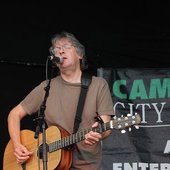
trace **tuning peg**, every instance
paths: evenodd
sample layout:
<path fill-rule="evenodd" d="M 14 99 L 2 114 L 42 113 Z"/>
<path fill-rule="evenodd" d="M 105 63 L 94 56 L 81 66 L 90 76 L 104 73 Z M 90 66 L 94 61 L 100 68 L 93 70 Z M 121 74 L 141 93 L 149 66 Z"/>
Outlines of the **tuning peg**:
<path fill-rule="evenodd" d="M 118 118 L 116 117 L 115 115 L 113 118 L 114 120 Z"/>
<path fill-rule="evenodd" d="M 128 117 L 132 116 L 129 112 L 127 115 Z"/>
<path fill-rule="evenodd" d="M 139 126 L 135 125 L 135 128 L 138 129 L 139 129 Z"/>
<path fill-rule="evenodd" d="M 125 127 L 128 127 L 130 125 L 127 123 L 125 123 Z"/>
<path fill-rule="evenodd" d="M 121 133 L 126 133 L 126 130 L 123 129 L 122 131 L 121 129 Z"/>
<path fill-rule="evenodd" d="M 128 129 L 130 133 L 132 129 L 131 128 L 130 126 Z"/>
<path fill-rule="evenodd" d="M 124 117 L 124 120 L 128 120 L 129 119 L 126 115 L 126 117 Z"/>
<path fill-rule="evenodd" d="M 137 122 L 134 120 L 133 119 L 132 124 L 135 124 Z M 132 118 L 133 118 L 133 117 L 132 116 Z"/>

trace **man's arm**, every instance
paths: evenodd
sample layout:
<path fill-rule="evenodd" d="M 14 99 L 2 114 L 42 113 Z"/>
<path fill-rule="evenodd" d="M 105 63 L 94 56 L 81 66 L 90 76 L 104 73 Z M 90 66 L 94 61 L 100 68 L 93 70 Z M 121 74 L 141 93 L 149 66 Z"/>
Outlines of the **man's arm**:
<path fill-rule="evenodd" d="M 11 139 L 13 146 L 14 152 L 15 158 L 16 156 L 17 163 L 22 163 L 30 157 L 31 153 L 21 144 L 20 135 L 20 122 L 23 117 L 27 115 L 27 114 L 24 110 L 22 106 L 19 104 L 11 110 L 8 116 L 8 128 Z"/>

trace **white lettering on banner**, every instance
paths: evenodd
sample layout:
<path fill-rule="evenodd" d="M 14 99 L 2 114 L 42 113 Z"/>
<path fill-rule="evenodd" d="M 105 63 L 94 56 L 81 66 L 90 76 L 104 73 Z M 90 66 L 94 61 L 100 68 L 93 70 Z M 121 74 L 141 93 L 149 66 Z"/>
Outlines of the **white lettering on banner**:
<path fill-rule="evenodd" d="M 114 107 L 114 111 L 116 114 L 116 110 L 119 110 L 120 108 L 121 107 L 125 109 L 129 109 L 129 112 L 127 112 L 131 115 L 134 115 L 134 108 L 139 109 L 141 109 L 142 118 L 141 123 L 146 123 L 144 124 L 148 123 L 146 119 L 146 109 L 148 112 L 148 108 L 152 110 L 154 110 L 157 115 L 157 119 L 155 123 L 155 124 L 158 123 L 162 123 L 163 121 L 161 116 L 164 108 L 165 108 L 166 103 L 167 104 L 166 102 L 156 103 L 140 103 L 136 104 L 136 107 L 135 104 L 131 103 L 127 103 L 128 106 L 124 106 L 126 105 L 122 102 L 118 102 L 116 103 L 115 103 L 113 107 Z M 119 109 L 116 108 L 118 107 Z M 127 107 L 129 108 L 126 108 Z M 161 109 L 158 109 L 159 108 Z"/>
<path fill-rule="evenodd" d="M 149 170 L 147 169 L 152 170 L 170 170 L 170 164 L 168 163 L 139 163 L 136 162 L 132 163 L 113 163 L 113 170 Z"/>
<path fill-rule="evenodd" d="M 167 153 L 165 154 L 170 153 L 170 140 L 168 140 L 166 145 L 165 148 L 164 153 Z"/>

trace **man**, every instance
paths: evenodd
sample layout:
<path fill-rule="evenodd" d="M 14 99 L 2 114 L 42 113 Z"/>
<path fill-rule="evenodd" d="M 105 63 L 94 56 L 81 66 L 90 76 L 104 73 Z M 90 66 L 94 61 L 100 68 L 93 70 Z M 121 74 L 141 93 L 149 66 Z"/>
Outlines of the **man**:
<path fill-rule="evenodd" d="M 62 63 L 56 63 L 56 65 L 60 71 L 60 75 L 52 79 L 50 84 L 49 95 L 47 99 L 45 113 L 45 119 L 48 127 L 53 126 L 60 126 L 71 134 L 73 133 L 74 124 L 76 111 L 81 87 L 81 80 L 83 67 L 86 65 L 85 50 L 84 46 L 79 42 L 73 34 L 67 32 L 63 32 L 55 35 L 52 39 L 52 50 L 53 54 L 64 59 Z M 12 109 L 8 117 L 8 122 L 9 132 L 13 146 L 14 150 L 14 154 L 16 158 L 17 163 L 21 164 L 31 157 L 32 152 L 27 149 L 21 142 L 20 137 L 20 122 L 24 116 L 29 115 L 35 113 L 39 110 L 40 106 L 43 101 L 45 92 L 43 88 L 47 86 L 46 81 L 43 81 L 27 95 L 25 99 Z M 97 112 L 103 121 L 104 122 L 109 122 L 113 113 L 112 100 L 107 82 L 102 78 L 97 77 L 93 76 L 91 83 L 89 87 L 85 102 L 80 124 L 79 129 L 83 130 L 90 127 L 96 127 L 100 124 L 95 119 Z M 76 146 L 73 150 L 73 157 L 70 169 L 80 169 L 84 170 L 89 169 L 98 170 L 102 169 L 101 164 L 101 143 L 100 141 L 107 137 L 111 133 L 110 131 L 106 131 L 100 134 L 96 132 L 91 131 L 85 135 L 85 140 L 82 141 L 76 144 Z"/>

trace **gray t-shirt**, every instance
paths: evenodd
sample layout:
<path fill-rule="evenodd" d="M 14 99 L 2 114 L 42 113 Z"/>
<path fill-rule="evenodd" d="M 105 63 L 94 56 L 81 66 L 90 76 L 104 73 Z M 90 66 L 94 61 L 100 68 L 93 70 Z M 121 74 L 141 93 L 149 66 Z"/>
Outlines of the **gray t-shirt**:
<path fill-rule="evenodd" d="M 74 120 L 78 102 L 80 93 L 81 85 L 80 83 L 71 83 L 67 82 L 60 77 L 62 76 L 57 76 L 51 80 L 49 95 L 47 99 L 45 113 L 45 118 L 48 126 L 55 126 L 53 125 L 59 126 L 63 128 L 71 134 L 72 134 L 73 130 Z M 79 128 L 81 130 L 90 128 L 95 121 L 96 113 L 97 111 L 101 115 L 113 115 L 113 105 L 111 96 L 109 88 L 107 82 L 102 78 L 93 76 L 92 81 L 89 87 L 86 99 L 82 116 L 82 121 Z M 91 146 L 85 144 L 84 141 L 77 143 L 77 146 L 73 153 L 72 169 L 80 169 L 87 170 L 91 169 L 96 170 L 101 170 L 101 143 L 99 142 Z M 44 81 L 31 91 L 25 98 L 21 103 L 21 104 L 26 112 L 31 115 L 39 110 L 39 108 L 43 101 L 45 92 L 44 87 L 46 87 L 47 83 L 48 82 Z"/>

